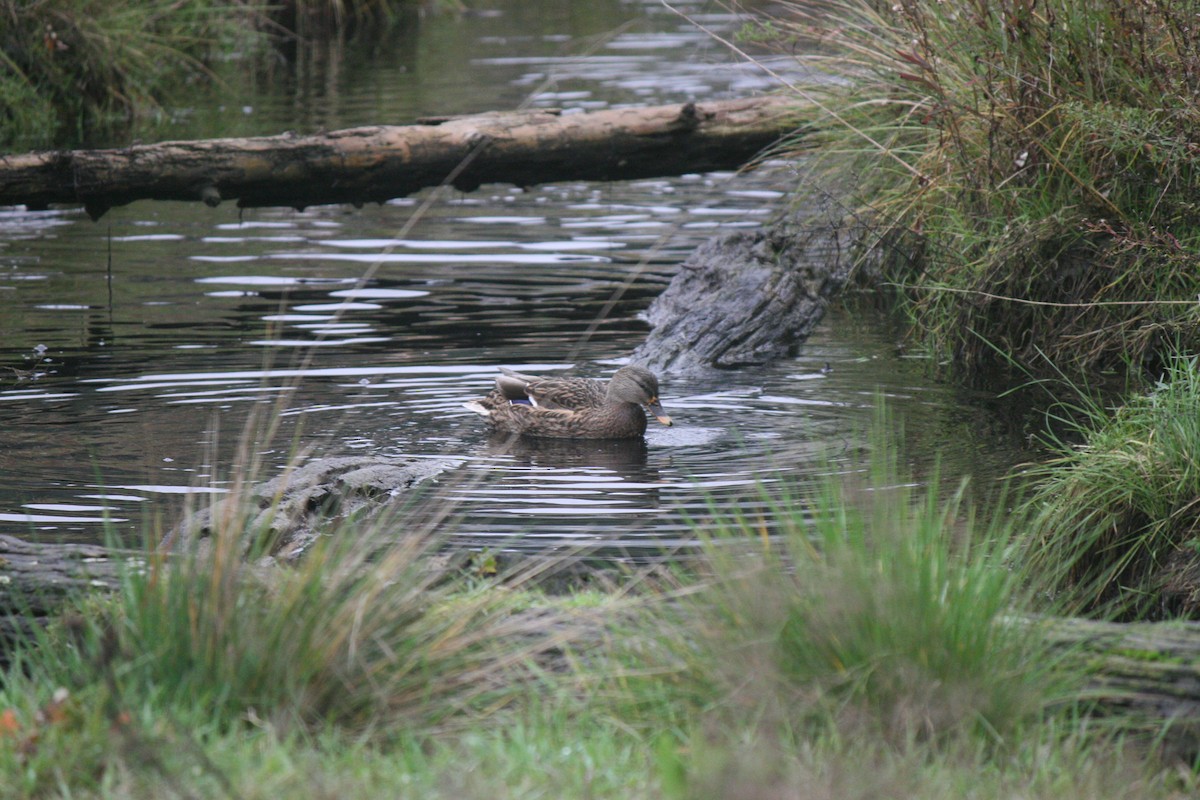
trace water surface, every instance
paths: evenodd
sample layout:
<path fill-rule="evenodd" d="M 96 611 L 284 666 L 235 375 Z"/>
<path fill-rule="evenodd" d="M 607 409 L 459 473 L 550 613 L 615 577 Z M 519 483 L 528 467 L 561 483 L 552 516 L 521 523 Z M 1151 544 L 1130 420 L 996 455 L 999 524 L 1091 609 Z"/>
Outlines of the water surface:
<path fill-rule="evenodd" d="M 368 454 L 461 460 L 437 490 L 455 508 L 455 536 L 470 545 L 544 547 L 565 541 L 651 551 L 689 539 L 690 520 L 734 499 L 769 516 L 756 487 L 853 467 L 880 396 L 904 419 L 903 457 L 923 474 L 941 453 L 943 475 L 989 481 L 1020 458 L 974 399 L 930 381 L 921 358 L 903 354 L 894 328 L 860 315 L 833 313 L 793 360 L 705 377 L 664 376 L 662 399 L 677 426 L 651 426 L 644 443 L 498 442 L 462 403 L 486 392 L 499 364 L 534 373 L 604 376 L 616 369 L 646 334 L 638 317 L 692 249 L 714 234 L 760 226 L 782 207 L 797 178 L 784 166 L 747 175 L 715 174 L 612 184 L 565 183 L 528 189 L 492 185 L 470 194 L 426 192 L 379 206 L 257 210 L 146 202 L 113 210 L 96 225 L 77 210 L 0 209 L 0 499 L 0 532 L 47 539 L 99 540 L 105 526 L 130 536 L 173 521 L 185 494 L 227 491 L 245 423 L 253 411 L 281 415 L 275 438 L 254 437 L 248 448 L 270 478 L 298 451 L 311 455 Z M 412 119 L 417 116 L 532 105 L 590 108 L 748 93 L 772 86 L 763 70 L 735 62 L 694 27 L 654 2 L 580 4 L 510 0 L 466 18 L 438 18 L 363 51 L 331 55 L 295 74 L 175 109 L 167 128 L 176 137 L 260 134 Z M 706 4 L 687 4 L 691 16 L 727 31 L 738 21 Z"/>

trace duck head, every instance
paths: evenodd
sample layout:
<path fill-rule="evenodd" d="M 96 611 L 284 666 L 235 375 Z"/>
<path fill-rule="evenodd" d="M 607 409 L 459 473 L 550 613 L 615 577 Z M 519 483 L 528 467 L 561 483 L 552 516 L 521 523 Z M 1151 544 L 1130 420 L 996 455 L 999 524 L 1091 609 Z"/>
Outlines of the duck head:
<path fill-rule="evenodd" d="M 608 386 L 607 397 L 611 400 L 645 406 L 659 422 L 666 426 L 672 426 L 672 421 L 662 407 L 658 398 L 659 386 L 655 375 L 642 367 L 634 366 L 625 366 L 615 372 Z"/>

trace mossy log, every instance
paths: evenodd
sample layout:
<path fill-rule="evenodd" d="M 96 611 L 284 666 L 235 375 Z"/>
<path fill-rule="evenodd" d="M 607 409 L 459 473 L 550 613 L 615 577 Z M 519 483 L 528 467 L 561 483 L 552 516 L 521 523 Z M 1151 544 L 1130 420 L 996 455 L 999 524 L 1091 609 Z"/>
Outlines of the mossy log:
<path fill-rule="evenodd" d="M 165 142 L 114 149 L 42 152 L 0 157 L 0 205 L 22 205 L 39 210 L 54 204 L 82 204 L 94 220 L 111 208 L 141 199 L 200 201 L 212 206 L 235 198 L 239 207 L 286 206 L 300 209 L 317 204 L 381 202 L 446 182 L 463 191 L 498 182 L 525 186 L 554 181 L 634 179 L 741 167 L 804 124 L 797 100 L 780 97 L 755 98 L 651 107 L 634 107 L 570 114 L 544 110 L 487 113 L 473 116 L 421 120 L 415 125 L 362 127 L 319 134 Z"/>
<path fill-rule="evenodd" d="M 1042 618 L 1029 623 L 1040 627 L 1050 642 L 1065 651 L 1065 657 L 1088 672 L 1089 680 L 1085 695 L 1101 713 L 1131 715 L 1154 725 L 1169 721 L 1178 734 L 1186 733 L 1193 743 L 1200 742 L 1200 622 L 1121 623 L 1072 618 Z"/>
<path fill-rule="evenodd" d="M 32 626 L 54 614 L 66 599 L 96 590 L 111 590 L 117 587 L 120 558 L 101 546 L 76 544 L 34 543 L 0 533 L 0 663 L 4 662 L 5 643 L 18 633 L 28 631 Z"/>

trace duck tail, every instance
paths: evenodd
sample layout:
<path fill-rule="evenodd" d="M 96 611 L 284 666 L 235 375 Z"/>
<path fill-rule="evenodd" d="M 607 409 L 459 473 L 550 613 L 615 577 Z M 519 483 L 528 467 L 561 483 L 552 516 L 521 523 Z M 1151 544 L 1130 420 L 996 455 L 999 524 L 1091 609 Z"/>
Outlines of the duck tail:
<path fill-rule="evenodd" d="M 492 412 L 478 401 L 472 400 L 462 404 L 464 408 L 474 412 L 484 417 L 490 417 Z"/>

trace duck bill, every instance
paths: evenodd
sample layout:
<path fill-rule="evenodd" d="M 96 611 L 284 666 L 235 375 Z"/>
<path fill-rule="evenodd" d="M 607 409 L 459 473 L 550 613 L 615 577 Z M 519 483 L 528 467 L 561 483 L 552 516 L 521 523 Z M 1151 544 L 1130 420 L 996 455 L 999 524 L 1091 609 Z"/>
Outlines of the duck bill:
<path fill-rule="evenodd" d="M 653 398 L 645 405 L 659 422 L 665 426 L 672 426 L 673 422 L 662 407 L 657 398 Z"/>

